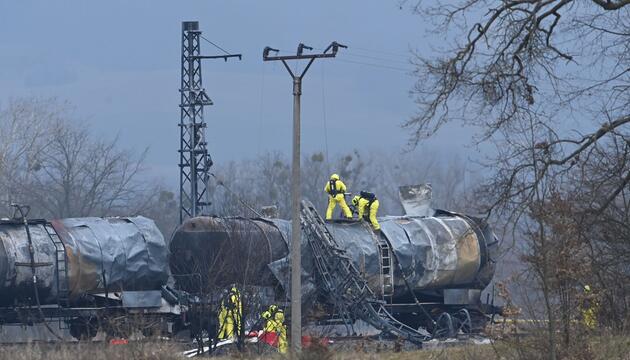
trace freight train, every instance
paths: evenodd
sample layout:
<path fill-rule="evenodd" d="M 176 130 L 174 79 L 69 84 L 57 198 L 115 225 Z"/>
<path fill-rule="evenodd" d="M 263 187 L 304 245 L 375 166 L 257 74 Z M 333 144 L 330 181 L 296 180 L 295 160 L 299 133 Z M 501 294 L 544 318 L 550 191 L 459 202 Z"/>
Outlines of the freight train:
<path fill-rule="evenodd" d="M 486 298 L 484 303 L 481 293 L 490 283 L 494 274 L 499 242 L 489 225 L 482 219 L 448 211 L 432 209 L 426 199 L 430 197 L 430 186 L 416 186 L 401 188 L 401 198 L 407 215 L 380 217 L 381 231 L 375 233 L 367 222 L 339 220 L 327 222 L 325 226 L 339 246 L 335 251 L 340 256 L 349 258 L 376 297 L 386 305 L 386 309 L 399 321 L 414 328 L 428 329 L 434 336 L 453 336 L 459 331 L 470 332 L 481 331 L 489 317 L 501 310 Z M 180 288 L 192 292 L 199 291 L 199 284 L 211 284 L 222 286 L 232 284 L 255 285 L 258 293 L 271 294 L 266 302 L 285 303 L 289 300 L 290 278 L 289 252 L 291 241 L 291 222 L 283 219 L 202 216 L 187 220 L 176 230 L 170 243 L 171 257 L 171 268 Z M 302 294 L 303 314 L 318 323 L 330 323 L 337 307 L 323 285 L 315 259 L 303 228 L 302 239 Z M 184 274 L 200 274 L 198 281 L 192 282 Z M 341 293 L 347 289 L 335 289 Z"/>
<path fill-rule="evenodd" d="M 173 333 L 188 327 L 194 332 L 211 323 L 222 289 L 235 285 L 242 289 L 251 315 L 271 304 L 285 305 L 289 302 L 291 227 L 290 221 L 272 218 L 219 217 L 202 216 L 189 219 L 176 229 L 168 245 L 152 220 L 143 217 L 81 218 L 48 221 L 27 219 L 23 215 L 0 221 L 0 324 L 48 323 L 54 319 L 69 328 L 71 335 L 77 338 L 93 338 L 99 329 L 110 335 L 125 336 L 133 331 Z M 474 332 L 481 329 L 488 317 L 499 309 L 481 300 L 481 292 L 490 282 L 494 274 L 498 241 L 486 221 L 461 214 L 414 205 L 412 199 L 402 198 L 407 215 L 380 217 L 382 231 L 376 232 L 364 221 L 332 221 L 324 225 L 339 246 L 335 253 L 350 260 L 371 291 L 393 316 L 406 326 L 428 330 L 435 336 L 452 336 L 459 331 Z M 335 324 L 337 305 L 324 289 L 316 258 L 308 245 L 307 235 L 302 234 L 302 278 L 303 312 L 307 324 Z"/>

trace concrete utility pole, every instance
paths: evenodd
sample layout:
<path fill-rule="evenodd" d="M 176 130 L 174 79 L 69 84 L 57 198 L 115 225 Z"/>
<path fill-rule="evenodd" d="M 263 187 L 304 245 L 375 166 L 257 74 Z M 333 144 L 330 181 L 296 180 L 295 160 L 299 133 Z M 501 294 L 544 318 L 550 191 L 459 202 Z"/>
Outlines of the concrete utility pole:
<path fill-rule="evenodd" d="M 297 54 L 288 56 L 269 56 L 270 52 L 278 53 L 277 49 L 266 47 L 263 52 L 263 61 L 281 61 L 293 79 L 293 94 L 294 98 L 293 115 L 292 174 L 291 201 L 292 224 L 291 241 L 291 335 L 291 353 L 296 355 L 301 349 L 301 254 L 300 191 L 300 102 L 302 83 L 302 79 L 316 58 L 334 58 L 339 48 L 347 47 L 336 42 L 332 42 L 321 54 L 303 54 L 303 50 L 312 50 L 312 48 L 300 43 L 297 49 Z M 310 60 L 299 76 L 295 74 L 287 64 L 287 60 L 306 60 Z"/>

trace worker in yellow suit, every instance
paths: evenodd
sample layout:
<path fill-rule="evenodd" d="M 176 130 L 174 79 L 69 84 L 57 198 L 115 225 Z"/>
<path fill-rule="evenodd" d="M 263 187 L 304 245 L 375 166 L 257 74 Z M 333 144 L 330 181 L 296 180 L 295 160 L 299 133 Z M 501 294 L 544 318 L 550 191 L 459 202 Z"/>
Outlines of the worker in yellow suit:
<path fill-rule="evenodd" d="M 364 191 L 360 191 L 360 195 L 355 196 L 352 200 L 352 204 L 354 205 L 357 210 L 358 214 L 358 219 L 361 220 L 362 219 L 370 222 L 374 230 L 379 231 L 380 229 L 380 225 L 377 219 L 377 214 L 379 206 L 379 202 L 375 195 L 372 193 Z"/>
<path fill-rule="evenodd" d="M 262 318 L 266 320 L 263 333 L 259 340 L 278 348 L 279 353 L 286 353 L 288 349 L 286 327 L 284 324 L 284 312 L 275 305 L 271 305 L 268 310 L 265 311 L 261 314 Z"/>
<path fill-rule="evenodd" d="M 284 317 L 284 313 L 282 309 L 278 309 L 275 314 L 274 317 L 276 328 L 276 332 L 278 335 L 278 349 L 279 353 L 287 353 L 288 349 L 287 333 L 287 329 L 284 323 L 285 318 Z"/>
<path fill-rule="evenodd" d="M 265 318 L 265 321 L 264 332 L 269 333 L 275 332 L 275 330 L 276 326 L 274 317 L 278 309 L 276 305 L 270 305 L 268 309 L 264 311 L 261 315 L 264 320 Z"/>
<path fill-rule="evenodd" d="M 346 203 L 344 195 L 347 189 L 345 184 L 340 180 L 339 175 L 335 174 L 332 174 L 324 189 L 329 196 L 329 200 L 328 207 L 326 213 L 326 220 L 332 219 L 333 212 L 337 204 L 339 204 L 346 218 L 352 219 L 352 213 L 347 204 Z"/>
<path fill-rule="evenodd" d="M 241 327 L 242 305 L 238 289 L 233 285 L 226 297 L 221 302 L 220 312 L 218 316 L 219 320 L 219 330 L 218 339 L 221 340 L 233 337 L 240 334 Z"/>
<path fill-rule="evenodd" d="M 594 330 L 598 325 L 597 314 L 599 310 L 599 304 L 589 285 L 584 285 L 584 298 L 580 308 L 582 315 L 583 324 L 590 330 Z"/>

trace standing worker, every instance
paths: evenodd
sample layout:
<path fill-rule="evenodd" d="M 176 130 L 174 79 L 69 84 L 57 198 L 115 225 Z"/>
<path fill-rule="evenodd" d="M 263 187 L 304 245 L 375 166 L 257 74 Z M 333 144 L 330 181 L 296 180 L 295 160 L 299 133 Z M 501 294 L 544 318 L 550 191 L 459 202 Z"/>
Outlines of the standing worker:
<path fill-rule="evenodd" d="M 272 346 L 277 347 L 280 353 L 286 353 L 288 349 L 286 326 L 284 324 L 284 312 L 275 305 L 271 305 L 268 310 L 265 311 L 261 314 L 262 318 L 266 320 L 264 330 L 260 338 L 260 340 Z"/>
<path fill-rule="evenodd" d="M 240 334 L 241 327 L 242 305 L 239 292 L 236 286 L 232 286 L 226 297 L 221 302 L 220 312 L 218 316 L 219 324 L 219 330 L 218 339 L 221 340 L 230 338 Z"/>
<path fill-rule="evenodd" d="M 268 344 L 273 346 L 277 346 L 277 338 L 276 329 L 275 314 L 278 309 L 276 305 L 270 305 L 270 307 L 261 314 L 261 318 L 265 320 L 265 324 L 260 339 L 264 342 Z"/>
<path fill-rule="evenodd" d="M 275 314 L 274 317 L 276 328 L 276 332 L 278 335 L 278 349 L 279 353 L 285 354 L 288 350 L 287 331 L 286 325 L 284 325 L 284 313 L 282 309 L 278 309 Z"/>
<path fill-rule="evenodd" d="M 278 310 L 278 306 L 273 304 L 269 306 L 268 310 L 265 310 L 261 315 L 261 316 L 265 321 L 264 332 L 270 333 L 275 331 L 275 315 Z"/>
<path fill-rule="evenodd" d="M 583 288 L 584 292 L 582 302 L 580 308 L 582 315 L 583 324 L 590 330 L 594 330 L 598 325 L 598 320 L 597 318 L 599 310 L 599 303 L 596 297 L 592 292 L 590 285 L 586 284 Z"/>
<path fill-rule="evenodd" d="M 352 204 L 357 208 L 359 220 L 363 219 L 371 223 L 375 231 L 380 231 L 380 225 L 377 219 L 377 213 L 379 205 L 379 201 L 374 194 L 366 191 L 361 191 L 359 195 L 355 196 L 352 200 Z"/>
<path fill-rule="evenodd" d="M 337 174 L 332 174 L 324 189 L 329 196 L 329 200 L 328 207 L 326 213 L 326 220 L 332 219 L 332 214 L 338 202 L 346 218 L 351 219 L 353 214 L 346 203 L 344 195 L 346 191 L 346 185 L 342 182 Z"/>

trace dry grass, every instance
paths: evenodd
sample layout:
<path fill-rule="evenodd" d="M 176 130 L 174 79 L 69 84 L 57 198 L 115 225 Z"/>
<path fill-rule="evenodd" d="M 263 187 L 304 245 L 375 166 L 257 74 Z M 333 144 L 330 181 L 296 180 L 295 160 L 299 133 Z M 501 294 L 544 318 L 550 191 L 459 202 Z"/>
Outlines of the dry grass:
<path fill-rule="evenodd" d="M 179 354 L 181 350 L 176 344 L 164 342 L 134 342 L 124 345 L 110 345 L 106 343 L 70 343 L 48 344 L 10 345 L 0 347 L 0 359 L 7 360 L 95 360 L 150 359 L 160 360 L 183 359 Z"/>
<path fill-rule="evenodd" d="M 360 346 L 338 351 L 325 348 L 312 349 L 301 354 L 300 360 L 354 360 L 358 359 L 375 360 L 461 360 L 494 359 L 498 360 L 509 359 L 545 359 L 548 355 L 535 344 L 525 341 L 518 344 L 503 342 L 499 342 L 494 345 L 470 345 L 428 350 L 394 352 L 390 349 L 382 351 L 369 351 Z M 0 347 L 0 359 L 15 360 L 71 360 L 83 359 L 94 360 L 151 359 L 159 360 L 186 359 L 180 354 L 183 349 L 181 344 L 165 342 L 133 342 L 126 345 L 110 345 L 102 343 L 40 344 L 24 345 L 12 345 Z M 587 359 L 591 360 L 618 359 L 630 359 L 630 337 L 598 337 L 574 353 L 560 356 L 564 359 Z M 233 353 L 220 359 L 285 359 L 279 354 L 263 355 Z"/>

